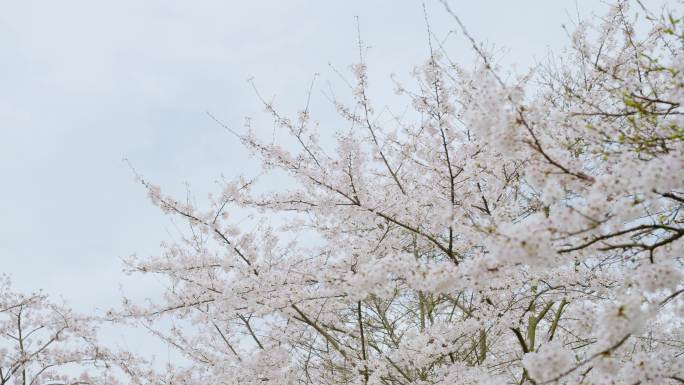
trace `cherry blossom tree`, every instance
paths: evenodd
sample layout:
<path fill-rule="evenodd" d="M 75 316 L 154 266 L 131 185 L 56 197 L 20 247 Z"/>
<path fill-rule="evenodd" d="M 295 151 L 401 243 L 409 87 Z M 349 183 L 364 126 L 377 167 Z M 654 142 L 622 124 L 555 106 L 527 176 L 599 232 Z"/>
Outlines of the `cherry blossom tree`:
<path fill-rule="evenodd" d="M 169 288 L 161 302 L 138 304 L 127 300 L 120 314 L 140 322 L 186 357 L 188 363 L 148 376 L 146 382 L 176 384 L 684 384 L 683 286 L 684 230 L 684 22 L 678 7 L 655 13 L 636 2 L 618 1 L 604 17 L 579 22 L 566 51 L 535 67 L 525 76 L 507 76 L 445 2 L 443 6 L 479 58 L 475 66 L 463 67 L 430 39 L 427 61 L 415 68 L 415 85 L 396 84 L 413 108 L 413 113 L 386 119 L 390 107 L 379 112 L 371 101 L 363 44 L 359 41 L 359 61 L 353 67 L 352 104 L 329 96 L 341 118 L 338 130 L 312 122 L 308 105 L 294 118 L 285 117 L 274 105 L 261 99 L 287 140 L 262 140 L 251 127 L 238 131 L 218 121 L 262 162 L 264 172 L 286 173 L 289 182 L 275 185 L 244 177 L 225 182 L 223 190 L 205 207 L 164 194 L 160 188 L 141 178 L 151 200 L 165 212 L 187 221 L 189 232 L 178 242 L 166 244 L 161 256 L 126 261 L 129 271 L 168 277 Z M 234 221 L 235 212 L 250 212 L 254 221 L 249 230 Z"/>
<path fill-rule="evenodd" d="M 113 363 L 117 363 L 116 367 L 126 368 L 125 353 L 115 357 L 97 341 L 96 319 L 80 315 L 68 308 L 53 302 L 43 293 L 23 294 L 13 291 L 8 277 L 0 275 L 0 385 L 40 385 L 51 384 L 72 385 L 103 384 L 119 384 L 120 373 L 112 375 Z"/>

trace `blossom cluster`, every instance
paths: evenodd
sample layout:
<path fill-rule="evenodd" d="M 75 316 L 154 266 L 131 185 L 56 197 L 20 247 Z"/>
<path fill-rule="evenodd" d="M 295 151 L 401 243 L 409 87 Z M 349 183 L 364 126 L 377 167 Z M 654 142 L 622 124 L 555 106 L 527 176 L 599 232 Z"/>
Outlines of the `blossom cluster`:
<path fill-rule="evenodd" d="M 272 103 L 263 102 L 288 141 L 261 140 L 251 127 L 246 134 L 232 131 L 263 165 L 265 174 L 274 170 L 288 177 L 288 183 L 256 191 L 253 180 L 232 182 L 207 208 L 177 201 L 143 180 L 154 203 L 170 214 L 186 219 L 192 231 L 182 241 L 166 247 L 164 256 L 130 261 L 131 270 L 167 277 L 171 285 L 164 301 L 146 306 L 128 304 L 122 313 L 140 320 L 187 356 L 193 364 L 169 372 L 186 375 L 187 382 L 309 384 L 562 384 L 681 383 L 684 234 L 684 112 L 681 107 L 684 84 L 684 68 L 680 48 L 684 41 L 684 24 L 676 10 L 665 10 L 660 16 L 618 0 L 604 18 L 579 22 L 568 50 L 554 61 L 539 65 L 530 75 L 509 81 L 487 53 L 463 30 L 481 60 L 472 69 L 450 62 L 447 52 L 431 49 L 429 58 L 415 69 L 416 85 L 396 85 L 415 111 L 385 124 L 370 103 L 368 65 L 362 56 L 352 68 L 351 104 L 332 98 L 345 128 L 333 133 L 313 122 L 308 106 L 294 119 L 285 118 Z M 226 214 L 234 209 L 253 213 L 255 231 L 239 230 Z M 163 319 L 189 321 L 191 328 L 164 330 Z M 160 373 L 153 382 L 171 378 Z M 460 27 L 460 19 L 446 6 Z"/>

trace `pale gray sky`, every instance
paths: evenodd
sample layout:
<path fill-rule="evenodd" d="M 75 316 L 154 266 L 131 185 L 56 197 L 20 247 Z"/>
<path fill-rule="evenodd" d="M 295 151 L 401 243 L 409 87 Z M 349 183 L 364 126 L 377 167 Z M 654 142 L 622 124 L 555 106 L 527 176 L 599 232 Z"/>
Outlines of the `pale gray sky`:
<path fill-rule="evenodd" d="M 305 91 L 314 73 L 322 73 L 314 95 L 314 117 L 322 122 L 323 130 L 334 130 L 341 123 L 319 91 L 327 80 L 337 81 L 327 62 L 344 71 L 357 59 L 355 15 L 360 17 L 363 40 L 372 47 L 367 57 L 376 105 L 396 102 L 388 75 L 394 72 L 408 82 L 411 68 L 425 59 L 428 49 L 421 1 L 406 0 L 300 1 L 264 1 L 72 0 L 50 1 L 0 1 L 0 250 L 1 272 L 9 272 L 20 290 L 44 289 L 49 293 L 62 296 L 80 310 L 113 306 L 119 300 L 120 256 L 158 254 L 159 243 L 175 231 L 167 218 L 151 205 L 122 158 L 129 158 L 139 172 L 164 188 L 182 194 L 186 180 L 200 199 L 213 189 L 213 182 L 223 173 L 227 176 L 253 172 L 256 166 L 231 138 L 204 114 L 209 110 L 231 126 L 240 127 L 245 116 L 263 117 L 262 108 L 245 79 L 254 76 L 264 96 L 278 95 L 276 100 L 286 113 L 293 113 L 305 101 Z M 480 1 L 451 0 L 451 4 L 476 38 L 509 49 L 502 62 L 524 68 L 545 55 L 548 47 L 557 50 L 568 42 L 561 27 L 578 8 L 583 15 L 605 8 L 599 1 L 498 0 Z M 426 1 L 433 30 L 440 37 L 456 26 L 436 1 Z M 469 61 L 469 50 L 459 34 L 449 40 L 451 58 Z M 140 280 L 129 280 L 129 291 L 146 290 Z"/>

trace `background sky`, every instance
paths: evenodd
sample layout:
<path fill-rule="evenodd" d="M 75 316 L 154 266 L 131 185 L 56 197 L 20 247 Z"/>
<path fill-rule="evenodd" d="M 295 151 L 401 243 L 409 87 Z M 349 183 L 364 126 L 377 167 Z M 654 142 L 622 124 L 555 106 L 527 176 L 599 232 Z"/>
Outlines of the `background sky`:
<path fill-rule="evenodd" d="M 343 124 L 320 92 L 329 80 L 341 96 L 348 93 L 328 66 L 329 62 L 349 76 L 348 66 L 357 60 L 355 15 L 360 19 L 362 39 L 370 47 L 367 56 L 375 106 L 405 104 L 394 96 L 388 74 L 395 73 L 411 86 L 409 72 L 429 54 L 422 2 L 412 0 L 276 1 L 63 0 L 59 1 L 0 1 L 0 273 L 10 273 L 17 288 L 26 291 L 42 289 L 84 311 L 117 305 L 122 283 L 126 292 L 144 296 L 160 284 L 143 277 L 124 278 L 119 258 L 134 254 L 142 256 L 158 254 L 160 241 L 172 239 L 177 228 L 151 204 L 123 158 L 129 159 L 137 171 L 166 190 L 183 196 L 186 182 L 199 199 L 216 190 L 214 182 L 222 175 L 253 174 L 257 167 L 240 145 L 205 114 L 208 110 L 232 127 L 241 128 L 245 116 L 253 116 L 265 131 L 272 129 L 246 79 L 253 77 L 264 97 L 275 99 L 282 112 L 292 115 L 306 102 L 306 90 L 314 73 L 322 74 L 313 96 L 313 116 L 328 133 Z M 521 70 L 568 44 L 562 25 L 579 15 L 600 14 L 606 5 L 596 0 L 569 1 L 559 0 L 474 1 L 452 0 L 450 4 L 476 39 L 502 48 L 498 59 L 507 66 L 516 63 Z M 436 36 L 444 37 L 457 26 L 437 1 L 426 1 L 431 27 Z M 451 59 L 469 64 L 472 55 L 459 32 L 446 41 Z"/>

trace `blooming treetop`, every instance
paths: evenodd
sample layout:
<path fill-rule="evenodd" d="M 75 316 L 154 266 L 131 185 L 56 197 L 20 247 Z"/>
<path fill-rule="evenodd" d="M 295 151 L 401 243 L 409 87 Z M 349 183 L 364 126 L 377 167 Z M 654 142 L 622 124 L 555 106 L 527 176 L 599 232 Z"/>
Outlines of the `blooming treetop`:
<path fill-rule="evenodd" d="M 9 278 L 0 275 L 0 385 L 33 385 L 56 384 L 72 385 L 107 384 L 119 384 L 120 375 L 112 375 L 113 363 L 117 364 L 115 368 L 127 368 L 129 360 L 133 363 L 140 362 L 125 354 L 115 355 L 98 344 L 94 318 L 77 314 L 68 308 L 50 301 L 45 294 L 39 293 L 28 295 L 17 293 L 11 290 Z"/>
<path fill-rule="evenodd" d="M 416 68 L 416 86 L 396 85 L 414 108 L 413 119 L 380 123 L 368 92 L 367 64 L 362 57 L 354 67 L 353 104 L 331 98 L 343 122 L 331 147 L 319 138 L 332 132 L 311 123 L 308 106 L 291 120 L 265 101 L 265 107 L 294 146 L 262 140 L 249 129 L 244 133 L 230 130 L 266 169 L 287 173 L 292 182 L 258 193 L 253 179 L 230 180 L 207 209 L 178 200 L 141 178 L 153 202 L 165 212 L 187 220 L 190 230 L 183 240 L 166 246 L 161 257 L 128 260 L 130 270 L 167 277 L 171 283 L 163 301 L 143 306 L 128 302 L 121 314 L 137 319 L 181 352 L 189 362 L 137 380 L 173 384 L 684 384 L 683 288 L 684 226 L 684 22 L 679 8 L 655 14 L 635 3 L 620 1 L 600 20 L 579 22 L 568 51 L 520 78 L 505 81 L 489 55 L 462 29 L 480 58 L 477 65 L 468 68 L 451 61 L 447 52 L 431 47 L 427 61 Z M 231 220 L 233 210 L 248 210 L 256 217 L 256 230 L 247 231 Z M 462 28 L 460 20 L 445 3 L 446 10 Z"/>

